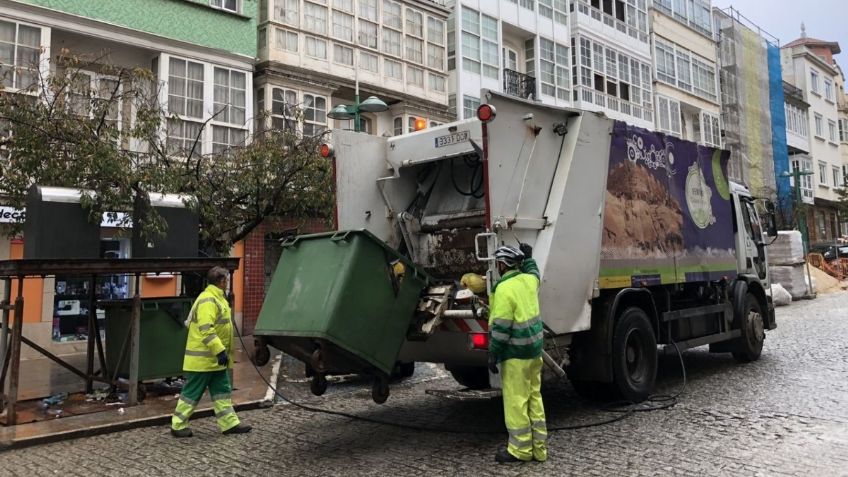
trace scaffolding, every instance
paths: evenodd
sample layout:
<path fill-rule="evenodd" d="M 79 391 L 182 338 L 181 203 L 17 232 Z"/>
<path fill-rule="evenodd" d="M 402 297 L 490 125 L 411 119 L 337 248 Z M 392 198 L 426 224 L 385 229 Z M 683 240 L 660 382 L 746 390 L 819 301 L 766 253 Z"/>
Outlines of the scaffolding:
<path fill-rule="evenodd" d="M 777 194 L 772 128 L 773 120 L 770 105 L 770 74 L 768 56 L 768 47 L 780 45 L 777 39 L 758 27 L 732 7 L 724 10 L 714 9 L 720 71 L 720 84 L 725 148 L 732 152 L 728 173 L 732 180 L 745 184 L 755 196 L 775 199 Z"/>

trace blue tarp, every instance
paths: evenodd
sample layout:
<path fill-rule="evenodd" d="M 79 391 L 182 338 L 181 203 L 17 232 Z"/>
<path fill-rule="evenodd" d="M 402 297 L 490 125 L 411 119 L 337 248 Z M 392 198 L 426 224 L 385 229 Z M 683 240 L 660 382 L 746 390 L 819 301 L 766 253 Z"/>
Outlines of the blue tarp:
<path fill-rule="evenodd" d="M 775 176 L 777 188 L 777 198 L 779 209 L 784 215 L 785 223 L 791 223 L 792 199 L 793 195 L 789 177 L 784 177 L 784 173 L 789 172 L 790 168 L 787 143 L 782 72 L 780 48 L 769 43 L 768 48 L 768 56 L 770 101 L 772 129 L 772 141 Z"/>

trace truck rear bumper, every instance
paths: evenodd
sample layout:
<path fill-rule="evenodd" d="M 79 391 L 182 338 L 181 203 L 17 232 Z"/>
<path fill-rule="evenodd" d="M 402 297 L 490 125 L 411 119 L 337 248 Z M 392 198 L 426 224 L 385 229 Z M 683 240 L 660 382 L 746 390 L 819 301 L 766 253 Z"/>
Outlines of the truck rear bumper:
<path fill-rule="evenodd" d="M 400 351 L 399 360 L 404 361 L 428 362 L 464 366 L 478 366 L 485 367 L 487 363 L 488 350 L 471 349 L 468 333 L 460 332 L 437 331 L 425 341 L 405 341 Z"/>

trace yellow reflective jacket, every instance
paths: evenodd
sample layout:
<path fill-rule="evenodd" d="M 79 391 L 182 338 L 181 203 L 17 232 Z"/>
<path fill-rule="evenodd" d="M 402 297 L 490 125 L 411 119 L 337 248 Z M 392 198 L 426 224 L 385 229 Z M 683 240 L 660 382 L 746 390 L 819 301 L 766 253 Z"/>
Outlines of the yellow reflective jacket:
<path fill-rule="evenodd" d="M 540 282 L 538 268 L 532 257 L 524 260 L 520 271 L 513 270 L 505 274 L 496 286 L 490 300 L 489 322 L 490 336 L 489 352 L 500 362 L 509 359 L 533 359 L 541 357 L 544 343 L 544 330 L 539 308 L 538 291 Z"/>
<path fill-rule="evenodd" d="M 215 285 L 208 285 L 206 289 L 199 295 L 192 308 L 187 321 L 188 333 L 183 365 L 183 371 L 200 372 L 207 372 L 224 370 L 232 365 L 233 324 L 231 318 L 231 310 L 223 291 Z M 226 350 L 229 361 L 227 365 L 218 365 L 217 354 Z"/>

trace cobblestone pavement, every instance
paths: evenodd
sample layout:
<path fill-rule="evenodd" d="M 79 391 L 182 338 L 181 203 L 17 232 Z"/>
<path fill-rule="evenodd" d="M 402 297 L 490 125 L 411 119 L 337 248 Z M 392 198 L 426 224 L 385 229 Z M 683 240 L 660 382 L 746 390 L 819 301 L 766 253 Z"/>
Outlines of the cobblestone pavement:
<path fill-rule="evenodd" d="M 228 437 L 217 434 L 213 418 L 194 421 L 195 439 L 171 439 L 166 427 L 148 428 L 10 451 L 0 455 L 1 475 L 170 475 L 193 476 L 230 475 L 611 475 L 848 475 L 848 293 L 801 302 L 778 310 L 778 329 L 768 334 L 764 354 L 758 362 L 740 366 L 728 355 L 712 355 L 701 349 L 683 353 L 689 382 L 679 403 L 673 409 L 631 415 L 610 425 L 552 433 L 549 443 L 551 457 L 546 464 L 496 465 L 492 454 L 505 439 L 500 401 L 454 402 L 424 394 L 425 388 L 456 388 L 453 381 L 436 368 L 420 369 L 413 380 L 393 387 L 391 399 L 381 407 L 370 401 L 370 389 L 355 382 L 335 386 L 322 398 L 309 397 L 306 382 L 292 382 L 283 375 L 283 391 L 314 404 L 367 417 L 419 425 L 488 432 L 465 434 L 414 431 L 303 411 L 288 405 L 241 413 L 242 419 L 255 427 L 250 435 Z M 611 415 L 575 397 L 566 385 L 544 393 L 550 427 L 610 419 Z M 660 392 L 677 390 L 682 377 L 676 356 L 661 362 Z"/>

